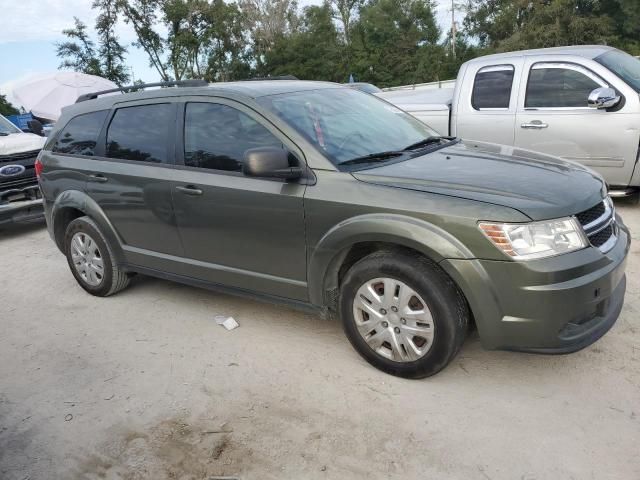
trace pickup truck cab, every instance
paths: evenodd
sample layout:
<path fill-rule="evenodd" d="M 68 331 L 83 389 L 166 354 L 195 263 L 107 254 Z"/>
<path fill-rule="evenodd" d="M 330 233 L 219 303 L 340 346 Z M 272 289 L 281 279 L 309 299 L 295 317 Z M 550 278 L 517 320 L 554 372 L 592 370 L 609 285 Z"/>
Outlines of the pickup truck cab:
<path fill-rule="evenodd" d="M 42 202 L 35 170 L 36 157 L 42 148 L 46 139 L 37 135 L 23 132 L 0 114 L 0 225 L 10 223 L 38 218 L 43 216 Z"/>
<path fill-rule="evenodd" d="M 603 46 L 574 46 L 512 52 L 479 57 L 461 65 L 454 90 L 405 90 L 385 92 L 379 96 L 407 111 L 442 134 L 541 152 L 586 165 L 601 174 L 615 193 L 629 193 L 640 186 L 640 170 L 637 166 L 640 140 L 640 60 L 614 48 Z"/>

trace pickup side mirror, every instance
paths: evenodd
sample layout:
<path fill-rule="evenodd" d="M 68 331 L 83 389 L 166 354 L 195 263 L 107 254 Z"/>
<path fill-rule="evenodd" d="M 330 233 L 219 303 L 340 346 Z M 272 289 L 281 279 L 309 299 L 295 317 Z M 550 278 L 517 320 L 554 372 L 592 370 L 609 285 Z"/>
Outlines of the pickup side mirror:
<path fill-rule="evenodd" d="M 286 149 L 271 147 L 261 147 L 247 150 L 244 155 L 243 173 L 247 176 L 267 178 L 278 178 L 288 180 L 297 179 L 302 176 L 303 169 L 298 166 L 290 166 L 289 157 L 289 153 Z"/>
<path fill-rule="evenodd" d="M 42 123 L 38 120 L 34 119 L 29 121 L 28 120 L 27 125 L 30 131 L 35 134 L 40 136 L 44 136 L 44 132 Z"/>
<path fill-rule="evenodd" d="M 602 109 L 606 109 L 611 108 L 615 106 L 619 103 L 621 98 L 617 95 L 615 90 L 611 88 L 605 87 L 601 87 L 594 90 L 589 94 L 588 101 L 588 106 L 592 108 Z"/>

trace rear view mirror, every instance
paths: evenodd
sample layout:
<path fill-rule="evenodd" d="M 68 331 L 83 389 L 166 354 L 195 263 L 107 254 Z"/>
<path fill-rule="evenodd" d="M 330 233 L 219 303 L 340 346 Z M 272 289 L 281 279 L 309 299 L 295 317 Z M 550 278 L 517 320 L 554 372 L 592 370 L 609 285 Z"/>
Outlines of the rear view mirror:
<path fill-rule="evenodd" d="M 592 108 L 603 109 L 611 108 L 617 105 L 620 101 L 620 96 L 617 95 L 615 90 L 611 88 L 606 87 L 602 87 L 594 90 L 589 94 L 588 101 L 588 106 Z"/>
<path fill-rule="evenodd" d="M 244 155 L 243 173 L 248 176 L 268 178 L 295 179 L 302 177 L 302 168 L 295 166 L 290 166 L 289 157 L 289 153 L 286 149 L 271 147 L 264 147 L 247 150 Z"/>

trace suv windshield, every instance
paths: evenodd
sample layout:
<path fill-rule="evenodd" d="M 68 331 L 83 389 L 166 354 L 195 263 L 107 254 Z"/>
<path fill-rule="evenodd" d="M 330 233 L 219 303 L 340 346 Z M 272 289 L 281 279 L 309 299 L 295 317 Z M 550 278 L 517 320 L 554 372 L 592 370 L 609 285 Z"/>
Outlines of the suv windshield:
<path fill-rule="evenodd" d="M 0 116 L 0 135 L 6 135 L 15 133 L 19 133 L 22 131 L 19 129 L 12 123 L 1 115 Z"/>
<path fill-rule="evenodd" d="M 272 111 L 314 144 L 336 165 L 358 158 L 370 156 L 385 152 L 384 158 L 392 158 L 389 152 L 401 151 L 429 137 L 438 136 L 433 130 L 403 111 L 371 95 L 355 90 L 343 87 L 332 89 L 324 89 L 267 96 L 257 99 L 260 104 Z"/>
<path fill-rule="evenodd" d="M 617 50 L 612 50 L 595 58 L 595 61 L 608 68 L 635 90 L 640 93 L 640 60 L 624 52 Z"/>

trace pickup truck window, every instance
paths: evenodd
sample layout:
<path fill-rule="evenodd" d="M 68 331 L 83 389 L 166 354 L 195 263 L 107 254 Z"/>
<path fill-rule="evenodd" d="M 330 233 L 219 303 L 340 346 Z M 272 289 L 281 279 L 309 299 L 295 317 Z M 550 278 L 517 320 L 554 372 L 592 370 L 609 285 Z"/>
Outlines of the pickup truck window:
<path fill-rule="evenodd" d="M 564 66 L 560 64 L 540 64 L 532 66 L 530 73 L 526 90 L 525 108 L 588 108 L 588 95 L 595 89 L 603 86 L 594 79 L 592 75 L 586 71 L 582 72 L 578 66 Z"/>
<path fill-rule="evenodd" d="M 477 110 L 498 108 L 501 109 L 508 109 L 509 107 L 515 68 L 511 65 L 498 65 L 481 68 L 477 73 L 474 82 L 471 101 L 473 108 Z"/>
<path fill-rule="evenodd" d="M 594 60 L 607 68 L 624 81 L 636 91 L 640 93 L 640 59 L 634 57 L 624 52 L 617 50 L 613 50 L 596 57 Z"/>
<path fill-rule="evenodd" d="M 72 118 L 62 130 L 56 140 L 52 150 L 59 153 L 80 155 L 93 156 L 98 136 L 101 130 L 109 110 L 103 110 L 86 114 L 82 114 Z"/>

